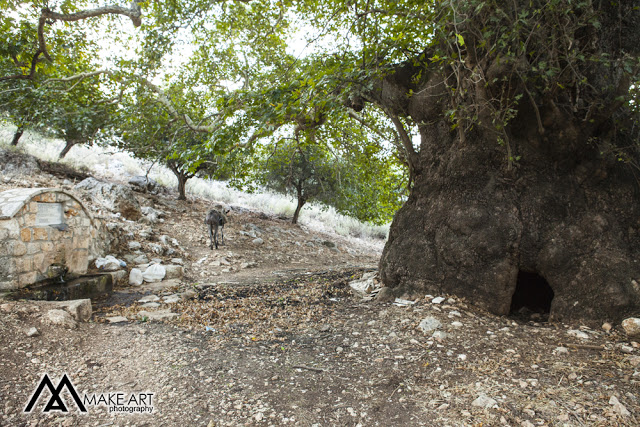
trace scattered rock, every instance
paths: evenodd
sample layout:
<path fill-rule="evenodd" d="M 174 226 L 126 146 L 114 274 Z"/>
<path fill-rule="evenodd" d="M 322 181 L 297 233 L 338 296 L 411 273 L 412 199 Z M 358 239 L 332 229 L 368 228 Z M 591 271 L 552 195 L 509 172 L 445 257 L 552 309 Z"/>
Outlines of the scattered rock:
<path fill-rule="evenodd" d="M 35 337 L 39 335 L 40 335 L 40 333 L 36 327 L 31 327 L 26 333 L 28 337 Z"/>
<path fill-rule="evenodd" d="M 620 351 L 623 353 L 628 354 L 632 353 L 634 350 L 635 349 L 631 346 L 627 345 L 621 345 L 620 347 Z"/>
<path fill-rule="evenodd" d="M 138 220 L 141 216 L 141 211 L 140 206 L 131 188 L 118 184 L 100 181 L 94 178 L 90 177 L 77 184 L 75 188 L 87 191 L 92 197 L 92 201 L 99 203 L 110 211 L 121 213 L 124 218 L 131 220 Z"/>
<path fill-rule="evenodd" d="M 602 325 L 602 329 L 606 332 L 610 332 L 612 328 L 612 324 L 608 322 L 607 322 Z"/>
<path fill-rule="evenodd" d="M 44 316 L 43 321 L 48 324 L 56 326 L 61 326 L 69 329 L 73 329 L 77 327 L 76 323 L 69 312 L 59 309 L 53 309 L 48 311 Z"/>
<path fill-rule="evenodd" d="M 149 192 L 153 194 L 157 193 L 159 188 L 159 184 L 154 180 L 145 176 L 138 175 L 131 178 L 128 182 L 129 186 L 130 184 L 134 190 L 146 193 Z"/>
<path fill-rule="evenodd" d="M 631 415 L 631 414 L 627 409 L 615 396 L 611 396 L 610 401 L 609 399 L 609 404 L 613 406 L 613 411 L 619 415 L 625 417 L 627 417 Z"/>
<path fill-rule="evenodd" d="M 159 264 L 153 264 L 147 268 L 142 274 L 144 281 L 150 283 L 162 281 L 166 275 L 166 271 L 165 267 Z"/>
<path fill-rule="evenodd" d="M 484 408 L 489 408 L 494 407 L 497 403 L 497 401 L 489 397 L 485 394 L 481 394 L 472 402 L 472 406 L 474 406 Z"/>
<path fill-rule="evenodd" d="M 144 304 L 140 307 L 147 309 L 156 309 L 160 307 L 160 304 L 156 302 L 149 302 Z"/>
<path fill-rule="evenodd" d="M 138 318 L 142 320 L 156 321 L 159 320 L 169 320 L 179 316 L 177 313 L 174 313 L 169 310 L 160 310 L 151 312 L 147 311 L 142 311 L 138 312 Z"/>
<path fill-rule="evenodd" d="M 184 268 L 180 265 L 173 265 L 169 264 L 171 265 L 166 265 L 164 266 L 166 271 L 165 279 L 179 279 L 183 277 L 184 273 Z"/>
<path fill-rule="evenodd" d="M 434 317 L 427 317 L 422 320 L 418 326 L 418 327 L 422 332 L 426 334 L 431 332 L 437 329 L 441 328 L 442 325 L 440 321 Z"/>
<path fill-rule="evenodd" d="M 79 322 L 87 322 L 91 320 L 92 312 L 92 305 L 91 300 L 87 298 L 88 299 L 84 299 L 56 302 L 56 305 L 64 309 L 71 314 L 74 319 Z"/>
<path fill-rule="evenodd" d="M 569 350 L 565 347 L 559 346 L 560 347 L 556 347 L 553 351 L 554 354 L 559 355 L 565 355 L 569 354 Z"/>
<path fill-rule="evenodd" d="M 252 243 L 255 245 L 260 245 L 264 244 L 264 240 L 261 238 L 257 238 L 253 240 L 252 239 Z"/>
<path fill-rule="evenodd" d="M 257 263 L 255 262 L 244 262 L 246 263 L 242 263 L 240 266 L 241 269 L 253 268 L 257 267 Z"/>
<path fill-rule="evenodd" d="M 446 300 L 445 299 L 444 297 L 435 297 L 437 298 L 433 298 L 431 302 L 434 304 L 439 304 Z"/>
<path fill-rule="evenodd" d="M 567 335 L 586 340 L 590 339 L 590 336 L 586 333 L 582 331 L 578 330 L 568 330 L 567 333 Z"/>
<path fill-rule="evenodd" d="M 159 255 L 161 255 L 165 252 L 165 248 L 161 245 L 156 243 L 149 243 L 148 246 L 151 251 Z"/>
<path fill-rule="evenodd" d="M 181 296 L 177 294 L 171 294 L 173 295 L 166 296 L 162 298 L 163 303 L 170 304 L 179 302 L 181 300 Z"/>
<path fill-rule="evenodd" d="M 121 316 L 112 316 L 110 317 L 105 317 L 106 320 L 110 323 L 119 323 L 126 322 L 129 320 L 125 317 Z"/>
<path fill-rule="evenodd" d="M 154 294 L 143 297 L 137 301 L 143 303 L 149 302 L 153 302 L 161 300 L 160 299 L 157 295 L 153 295 Z"/>
<path fill-rule="evenodd" d="M 404 306 L 402 307 L 410 306 L 415 304 L 415 301 L 413 301 L 401 298 L 395 298 L 393 305 L 398 306 Z"/>
<path fill-rule="evenodd" d="M 184 301 L 190 300 L 195 298 L 198 295 L 197 292 L 196 292 L 192 290 L 188 290 L 179 294 L 181 299 Z"/>
<path fill-rule="evenodd" d="M 147 256 L 143 254 L 144 255 L 140 255 L 133 259 L 132 263 L 135 264 L 139 265 L 141 264 L 145 264 L 149 263 L 149 260 Z"/>
<path fill-rule="evenodd" d="M 446 332 L 437 330 L 432 334 L 432 338 L 436 339 L 437 341 L 441 341 L 447 338 L 448 336 L 448 334 Z"/>
<path fill-rule="evenodd" d="M 371 293 L 375 288 L 374 279 L 376 275 L 376 272 L 371 272 L 363 275 L 361 279 L 353 281 L 349 283 L 350 288 L 355 292 L 360 295 L 365 295 Z"/>
<path fill-rule="evenodd" d="M 640 318 L 628 318 L 622 321 L 622 326 L 626 333 L 630 337 L 640 337 Z"/>
<path fill-rule="evenodd" d="M 128 244 L 129 249 L 134 251 L 137 250 L 141 249 L 142 246 L 140 242 L 134 241 L 129 241 Z"/>

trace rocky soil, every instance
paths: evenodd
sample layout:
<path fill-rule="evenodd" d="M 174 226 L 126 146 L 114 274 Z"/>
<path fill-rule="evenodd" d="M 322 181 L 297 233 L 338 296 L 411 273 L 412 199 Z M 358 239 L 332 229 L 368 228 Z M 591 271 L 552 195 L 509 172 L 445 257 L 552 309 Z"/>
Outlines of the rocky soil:
<path fill-rule="evenodd" d="M 603 329 L 493 316 L 451 295 L 425 295 L 414 299 L 383 302 L 353 291 L 348 283 L 375 269 L 381 248 L 289 224 L 287 220 L 232 206 L 225 232 L 225 244 L 218 251 L 209 250 L 203 219 L 213 200 L 175 201 L 175 195 L 135 193 L 140 206 L 155 209 L 133 222 L 114 215 L 92 198 L 85 201 L 97 214 L 105 216 L 118 243 L 112 254 L 127 262 L 127 268 L 152 261 L 184 267 L 182 277 L 129 287 L 126 272 L 114 274 L 121 279 L 113 295 L 94 301 L 91 319 L 85 323 L 61 310 L 53 310 L 50 302 L 0 300 L 0 425 L 127 426 L 221 425 L 478 426 L 595 426 L 640 425 L 640 346 L 617 325 Z M 81 415 L 67 390 L 61 395 L 71 412 L 41 412 L 52 394 L 45 390 L 32 414 L 22 413 L 44 373 L 50 376 L 55 386 L 65 372 L 80 395 L 116 392 L 154 394 L 152 414 L 111 413 L 108 406 L 92 406 Z M 26 185 L 65 186 L 74 192 L 73 183 L 49 172 L 0 179 L 0 191 Z"/>

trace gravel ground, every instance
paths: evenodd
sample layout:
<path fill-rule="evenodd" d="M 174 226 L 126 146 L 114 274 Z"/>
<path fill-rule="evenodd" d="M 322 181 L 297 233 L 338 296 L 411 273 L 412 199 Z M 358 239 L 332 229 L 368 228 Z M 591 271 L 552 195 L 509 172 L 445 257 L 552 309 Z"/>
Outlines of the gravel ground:
<path fill-rule="evenodd" d="M 604 329 L 494 316 L 473 307 L 472 302 L 445 295 L 424 296 L 398 304 L 368 300 L 352 293 L 347 283 L 375 269 L 381 248 L 290 224 L 284 219 L 236 208 L 230 213 L 222 249 L 209 251 L 202 221 L 211 201 L 174 202 L 169 195 L 138 195 L 141 204 L 164 211 L 163 220 L 156 223 L 133 223 L 120 220 L 118 227 L 125 236 L 119 256 L 127 255 L 128 241 L 138 241 L 147 257 L 183 258 L 185 273 L 182 279 L 137 287 L 119 286 L 109 298 L 93 301 L 93 313 L 89 322 L 77 322 L 64 313 L 51 313 L 51 303 L 28 301 L 0 301 L 0 425 L 127 426 L 319 425 L 372 426 L 595 426 L 640 425 L 640 345 L 626 337 L 619 325 Z M 55 388 L 65 373 L 81 398 L 119 392 L 128 397 L 152 393 L 152 414 L 113 413 L 108 405 L 89 405 L 87 414 L 80 414 L 68 389 L 57 390 L 70 412 L 43 412 L 46 403 L 59 404 L 46 389 L 30 414 L 22 413 L 44 374 L 49 375 Z M 0 190 L 32 184 L 65 187 L 62 178 L 37 173 L 31 182 L 26 178 L 1 183 Z M 156 255 L 151 250 L 162 242 L 167 235 L 172 254 Z"/>

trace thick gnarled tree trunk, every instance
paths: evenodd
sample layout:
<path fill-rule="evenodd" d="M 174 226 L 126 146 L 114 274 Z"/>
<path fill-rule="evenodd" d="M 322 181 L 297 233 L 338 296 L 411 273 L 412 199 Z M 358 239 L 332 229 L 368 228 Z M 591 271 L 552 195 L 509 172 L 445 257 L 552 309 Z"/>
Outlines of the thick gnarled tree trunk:
<path fill-rule="evenodd" d="M 550 133 L 544 138 L 523 134 L 514 140 L 522 156 L 519 168 L 513 173 L 504 172 L 504 150 L 481 133 L 467 136 L 468 143 L 462 143 L 453 135 L 438 130 L 448 129 L 447 123 L 440 123 L 422 131 L 423 141 L 420 157 L 421 172 L 417 173 L 411 197 L 395 217 L 380 265 L 382 280 L 398 294 L 417 293 L 456 294 L 497 314 L 508 314 L 516 287 L 519 272 L 536 273 L 545 279 L 554 291 L 551 312 L 551 319 L 576 318 L 619 320 L 622 316 L 634 313 L 640 305 L 640 288 L 636 282 L 640 277 L 640 217 L 638 185 L 633 175 L 616 162 L 606 162 L 595 147 L 585 147 L 577 152 L 558 152 L 559 141 L 567 142 L 562 128 Z M 532 118 L 523 114 L 523 122 Z"/>
<path fill-rule="evenodd" d="M 629 107 L 618 100 L 629 90 L 630 82 L 619 68 L 589 64 L 584 71 L 590 82 L 588 89 L 599 104 L 580 105 L 576 91 L 536 92 L 518 74 L 524 70 L 518 63 L 509 68 L 497 58 L 469 58 L 459 69 L 463 78 L 456 81 L 450 71 L 436 66 L 419 69 L 411 61 L 378 81 L 364 99 L 382 106 L 392 119 L 396 116 L 410 117 L 418 125 L 422 141 L 418 150 L 407 147 L 415 183 L 410 198 L 394 219 L 380 263 L 381 280 L 397 295 L 456 294 L 497 314 L 509 314 L 520 277 L 535 274 L 551 286 L 550 320 L 572 319 L 620 321 L 624 316 L 640 314 L 640 193 L 636 163 L 638 138 L 631 121 Z M 620 20 L 618 6 L 602 3 L 601 22 L 620 26 L 614 30 L 603 25 L 602 33 L 588 36 L 613 58 L 638 53 L 638 34 L 629 28 L 640 20 L 628 3 Z M 495 128 L 491 129 L 490 97 L 487 92 L 504 93 L 505 89 L 523 97 L 507 127 L 508 145 L 499 146 Z M 450 88 L 472 95 L 457 101 L 474 103 L 480 121 L 472 127 L 453 129 L 448 112 L 455 107 Z M 632 162 L 619 162 L 620 147 L 631 147 Z M 473 43 L 473 36 L 464 34 L 468 44 Z"/>

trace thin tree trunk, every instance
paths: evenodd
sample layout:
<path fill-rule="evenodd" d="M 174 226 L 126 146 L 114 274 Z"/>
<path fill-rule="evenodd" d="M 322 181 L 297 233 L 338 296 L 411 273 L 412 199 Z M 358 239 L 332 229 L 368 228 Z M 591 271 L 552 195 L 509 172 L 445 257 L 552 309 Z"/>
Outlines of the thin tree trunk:
<path fill-rule="evenodd" d="M 179 195 L 178 200 L 186 200 L 186 182 L 195 175 L 189 172 L 184 170 L 173 160 L 169 160 L 166 164 L 171 170 L 178 179 L 178 189 Z"/>
<path fill-rule="evenodd" d="M 12 146 L 17 146 L 18 143 L 20 139 L 24 132 L 24 126 L 18 126 L 18 127 L 14 135 L 13 139 L 11 143 Z"/>
<path fill-rule="evenodd" d="M 178 180 L 178 189 L 179 195 L 178 200 L 186 200 L 186 195 L 185 191 L 186 183 L 188 179 L 184 174 L 177 174 Z"/>
<path fill-rule="evenodd" d="M 292 224 L 297 224 L 299 215 L 302 208 L 306 202 L 305 198 L 299 194 L 298 197 L 298 203 L 292 220 Z"/>
<path fill-rule="evenodd" d="M 65 157 L 73 146 L 76 145 L 76 142 L 72 141 L 67 141 L 65 146 L 59 155 L 59 159 L 61 159 Z"/>

